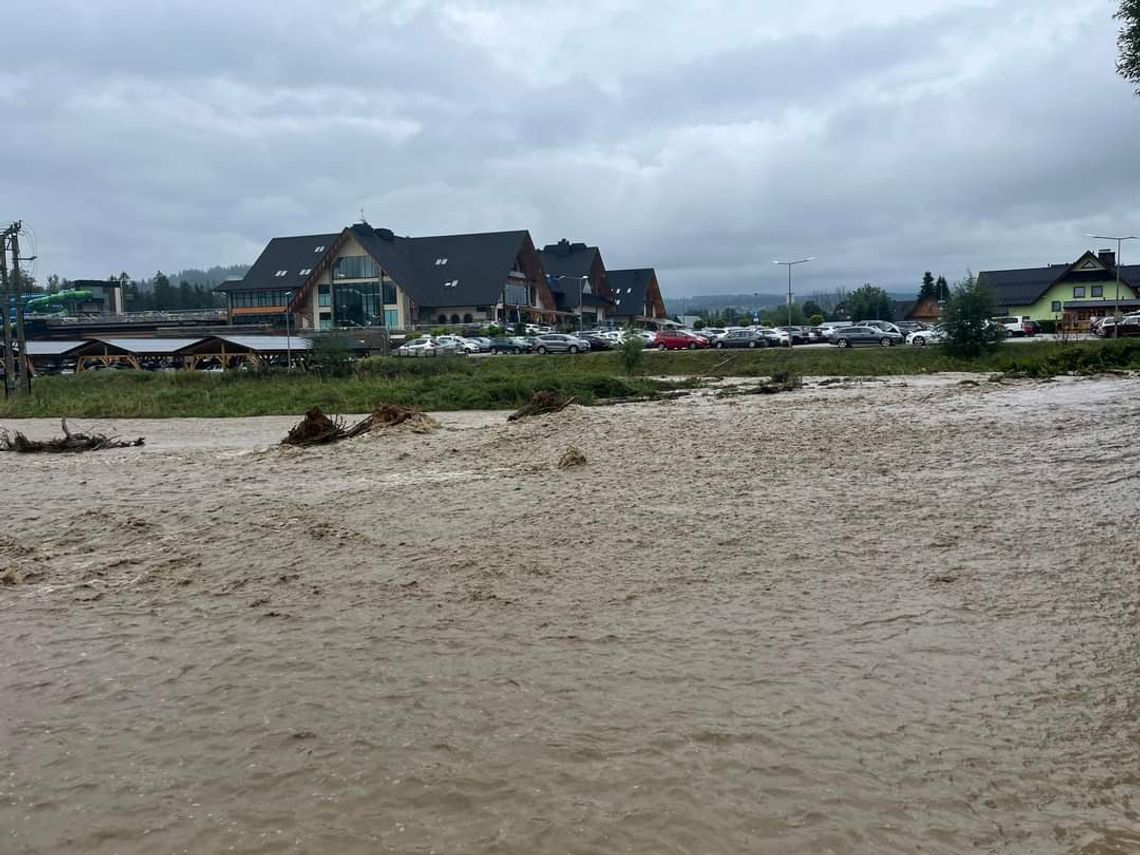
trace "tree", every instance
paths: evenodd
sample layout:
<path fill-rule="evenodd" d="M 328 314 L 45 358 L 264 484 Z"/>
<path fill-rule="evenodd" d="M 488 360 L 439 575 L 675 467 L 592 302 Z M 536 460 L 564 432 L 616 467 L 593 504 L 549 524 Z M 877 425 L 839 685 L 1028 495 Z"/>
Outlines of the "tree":
<path fill-rule="evenodd" d="M 1140 97 L 1140 0 L 1121 0 L 1120 7 L 1114 17 L 1122 23 L 1117 42 L 1118 48 L 1117 71 L 1123 78 L 1136 86 L 1136 94 Z"/>
<path fill-rule="evenodd" d="M 918 295 L 918 300 L 921 301 L 927 298 L 935 295 L 935 281 L 931 271 L 927 271 L 923 274 L 922 283 Z"/>
<path fill-rule="evenodd" d="M 971 274 L 957 284 L 943 309 L 942 324 L 946 334 L 945 346 L 952 353 L 965 356 L 976 356 L 1000 343 L 1004 335 L 1003 329 L 990 321 L 996 310 L 995 297 L 990 289 Z"/>
<path fill-rule="evenodd" d="M 706 326 L 706 322 L 702 318 L 698 318 L 693 324 L 693 330 L 703 330 Z"/>
<path fill-rule="evenodd" d="M 950 295 L 950 288 L 945 277 L 939 274 L 934 289 L 934 294 L 939 301 L 943 301 L 949 299 Z"/>
<path fill-rule="evenodd" d="M 824 316 L 825 312 L 823 308 L 819 303 L 812 299 L 807 299 L 802 305 L 802 314 L 808 318 L 818 315 Z"/>
<path fill-rule="evenodd" d="M 846 309 L 849 316 L 854 321 L 875 319 L 880 320 L 891 320 L 893 316 L 893 301 L 888 293 L 884 290 L 868 283 L 852 292 L 847 296 Z"/>
<path fill-rule="evenodd" d="M 789 310 L 787 304 L 781 306 L 769 307 L 762 312 L 761 321 L 765 326 L 781 326 L 789 324 Z M 805 321 L 804 313 L 799 305 L 792 303 L 790 325 L 803 325 Z"/>

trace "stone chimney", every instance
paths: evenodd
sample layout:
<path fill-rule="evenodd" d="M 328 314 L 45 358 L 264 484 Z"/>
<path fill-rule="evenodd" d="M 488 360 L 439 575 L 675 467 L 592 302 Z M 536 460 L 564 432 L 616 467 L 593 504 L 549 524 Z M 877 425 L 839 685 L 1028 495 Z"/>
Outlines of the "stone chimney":
<path fill-rule="evenodd" d="M 1115 252 L 1110 249 L 1102 249 L 1097 252 L 1098 260 L 1110 270 L 1115 268 Z"/>

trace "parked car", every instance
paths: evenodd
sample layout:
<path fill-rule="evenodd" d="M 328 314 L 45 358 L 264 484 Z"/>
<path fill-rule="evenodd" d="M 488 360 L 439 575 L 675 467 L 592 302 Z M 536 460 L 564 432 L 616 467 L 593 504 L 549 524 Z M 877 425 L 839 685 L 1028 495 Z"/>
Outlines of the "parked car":
<path fill-rule="evenodd" d="M 513 336 L 501 336 L 491 339 L 490 352 L 494 354 L 504 353 L 519 354 L 531 352 L 531 345 L 527 341 L 519 337 Z"/>
<path fill-rule="evenodd" d="M 429 338 L 422 338 L 407 342 L 396 349 L 394 353 L 397 356 L 435 356 L 438 351 L 434 341 Z"/>
<path fill-rule="evenodd" d="M 857 325 L 837 330 L 832 339 L 833 343 L 841 348 L 845 348 L 862 344 L 869 345 L 893 346 L 904 341 L 903 337 L 898 333 L 870 326 Z"/>
<path fill-rule="evenodd" d="M 717 338 L 713 346 L 719 349 L 732 348 L 761 348 L 773 346 L 778 346 L 776 342 L 756 330 L 733 330 Z"/>
<path fill-rule="evenodd" d="M 591 350 L 611 350 L 617 345 L 613 340 L 597 333 L 588 332 L 583 333 L 579 336 L 589 343 Z"/>
<path fill-rule="evenodd" d="M 444 353 L 470 354 L 480 352 L 480 347 L 478 343 L 457 335 L 442 335 L 435 339 L 437 348 Z"/>
<path fill-rule="evenodd" d="M 779 331 L 785 332 L 789 335 L 791 343 L 795 345 L 808 343 L 809 339 L 806 330 L 797 326 L 785 326 L 787 325 L 776 328 Z"/>
<path fill-rule="evenodd" d="M 781 346 L 788 347 L 792 346 L 792 338 L 787 332 L 781 329 L 777 329 L 762 327 L 758 327 L 754 330 L 765 337 L 768 341 L 776 346 Z"/>
<path fill-rule="evenodd" d="M 914 346 L 925 346 L 928 344 L 937 344 L 946 341 L 946 335 L 944 329 L 937 325 L 928 329 L 923 329 L 912 332 L 906 338 L 907 343 Z"/>
<path fill-rule="evenodd" d="M 1118 325 L 1113 318 L 1106 319 L 1101 325 L 1097 334 L 1106 337 L 1133 337 L 1140 336 L 1140 315 L 1124 315 Z"/>
<path fill-rule="evenodd" d="M 1002 327 L 1010 337 L 1022 337 L 1034 334 L 1026 324 L 1024 318 L 1010 316 L 994 317 L 992 322 Z"/>
<path fill-rule="evenodd" d="M 928 329 L 927 325 L 921 322 L 915 321 L 899 321 L 894 324 L 903 335 L 908 337 L 912 333 L 922 331 Z"/>
<path fill-rule="evenodd" d="M 588 342 L 573 335 L 557 333 L 549 333 L 538 336 L 534 349 L 539 354 L 564 352 L 573 354 L 588 351 L 590 347 Z"/>
<path fill-rule="evenodd" d="M 896 334 L 905 339 L 905 337 L 901 330 L 893 323 L 889 321 L 874 319 L 876 320 L 861 320 L 856 323 L 857 326 L 871 327 L 877 329 L 887 332 L 891 332 Z"/>
<path fill-rule="evenodd" d="M 695 350 L 701 348 L 706 348 L 710 346 L 708 342 L 700 337 L 692 336 L 680 331 L 672 330 L 663 330 L 656 333 L 649 345 L 660 351 L 669 350 Z"/>

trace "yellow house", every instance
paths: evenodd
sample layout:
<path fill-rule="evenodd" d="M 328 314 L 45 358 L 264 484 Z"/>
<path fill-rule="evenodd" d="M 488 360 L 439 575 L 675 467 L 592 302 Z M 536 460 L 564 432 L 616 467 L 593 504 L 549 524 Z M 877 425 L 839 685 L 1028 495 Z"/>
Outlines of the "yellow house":
<path fill-rule="evenodd" d="M 1140 310 L 1140 265 L 1117 265 L 1114 251 L 1102 250 L 1097 253 L 1087 251 L 1072 264 L 1056 264 L 1038 268 L 984 271 L 979 274 L 979 280 L 994 292 L 1000 311 L 1006 314 L 1038 320 L 1063 321 L 1071 325 L 1085 325 L 1091 318 L 1111 315 L 1119 308 L 1121 312 Z"/>

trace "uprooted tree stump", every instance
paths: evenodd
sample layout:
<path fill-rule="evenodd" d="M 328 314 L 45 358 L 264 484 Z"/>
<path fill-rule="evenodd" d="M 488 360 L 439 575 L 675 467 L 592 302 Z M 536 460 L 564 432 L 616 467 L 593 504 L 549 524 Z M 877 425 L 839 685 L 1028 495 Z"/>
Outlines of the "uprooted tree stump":
<path fill-rule="evenodd" d="M 144 446 L 144 438 L 140 437 L 132 441 L 119 440 L 118 437 L 95 433 L 91 434 L 73 433 L 68 428 L 66 419 L 61 419 L 61 428 L 65 436 L 44 441 L 30 440 L 21 431 L 10 435 L 7 430 L 0 430 L 0 450 L 22 453 L 75 453 L 99 450 Z"/>
<path fill-rule="evenodd" d="M 418 409 L 390 404 L 381 404 L 369 415 L 349 427 L 339 416 L 328 417 L 317 406 L 308 410 L 302 420 L 289 431 L 281 444 L 301 447 L 331 443 L 359 436 L 374 430 L 407 424 L 413 432 L 425 433 L 433 431 L 439 426 L 437 422 Z"/>
<path fill-rule="evenodd" d="M 535 393 L 527 404 L 515 412 L 508 416 L 508 421 L 513 421 L 528 417 L 559 412 L 577 401 L 575 397 L 564 399 L 552 390 L 542 390 Z"/>

